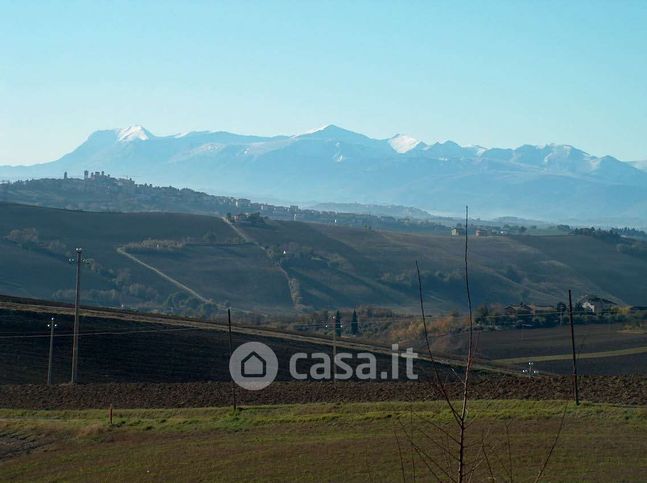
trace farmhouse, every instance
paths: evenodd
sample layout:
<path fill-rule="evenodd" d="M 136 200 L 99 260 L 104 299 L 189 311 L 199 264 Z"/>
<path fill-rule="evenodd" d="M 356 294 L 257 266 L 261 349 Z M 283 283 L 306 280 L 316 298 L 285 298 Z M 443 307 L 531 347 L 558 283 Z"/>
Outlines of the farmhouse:
<path fill-rule="evenodd" d="M 600 313 L 611 309 L 618 306 L 612 301 L 596 296 L 592 295 L 588 295 L 581 298 L 578 302 L 584 310 L 588 311 L 592 313 Z"/>
<path fill-rule="evenodd" d="M 463 236 L 465 235 L 465 231 L 464 228 L 458 227 L 456 227 L 451 230 L 451 235 L 454 236 Z"/>
<path fill-rule="evenodd" d="M 526 304 L 522 302 L 517 305 L 510 305 L 506 306 L 504 310 L 506 315 L 511 316 L 539 316 L 547 314 L 551 314 L 555 312 L 555 308 L 551 306 L 542 306 L 534 304 Z"/>
<path fill-rule="evenodd" d="M 509 305 L 505 307 L 504 311 L 506 315 L 519 317 L 520 316 L 528 316 L 532 314 L 532 308 L 528 305 L 522 302 L 520 304 L 514 305 Z"/>

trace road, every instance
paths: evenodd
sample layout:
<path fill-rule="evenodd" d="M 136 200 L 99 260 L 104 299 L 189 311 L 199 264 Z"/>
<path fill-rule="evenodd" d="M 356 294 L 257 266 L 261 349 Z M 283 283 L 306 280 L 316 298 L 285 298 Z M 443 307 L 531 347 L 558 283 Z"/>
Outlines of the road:
<path fill-rule="evenodd" d="M 506 365 L 527 364 L 531 360 L 534 362 L 545 362 L 571 360 L 573 356 L 572 353 L 567 353 L 563 354 L 559 354 L 540 356 L 528 356 L 503 359 L 498 359 L 491 361 L 499 364 Z M 577 359 L 595 359 L 609 357 L 615 357 L 633 355 L 647 353 L 647 347 L 643 346 L 641 347 L 636 347 L 623 349 L 593 352 L 583 352 L 577 354 Z"/>
<path fill-rule="evenodd" d="M 122 247 L 115 249 L 118 253 L 128 258 L 142 266 L 152 271 L 161 277 L 168 281 L 182 290 L 185 291 L 199 300 L 204 303 L 213 303 L 212 301 L 201 295 L 193 289 L 164 273 L 158 269 L 150 265 L 124 250 Z"/>
<path fill-rule="evenodd" d="M 298 311 L 299 301 L 298 303 L 299 295 L 297 291 L 298 284 L 297 280 L 292 278 L 284 268 L 278 263 L 273 260 L 268 254 L 266 249 L 254 239 L 247 234 L 227 217 L 222 217 L 222 220 L 226 223 L 244 240 L 249 243 L 253 244 L 263 251 L 267 257 L 277 268 L 283 275 L 287 282 L 294 309 Z"/>

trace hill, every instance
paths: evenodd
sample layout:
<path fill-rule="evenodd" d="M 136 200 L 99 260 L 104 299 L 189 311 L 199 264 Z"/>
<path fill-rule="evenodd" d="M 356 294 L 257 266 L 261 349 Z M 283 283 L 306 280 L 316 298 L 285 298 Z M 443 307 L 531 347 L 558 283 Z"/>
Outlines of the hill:
<path fill-rule="evenodd" d="M 139 184 L 130 179 L 117 178 L 101 173 L 90 173 L 86 179 L 64 178 L 47 178 L 0 183 L 0 201 L 73 210 L 133 212 L 167 212 L 215 215 L 224 216 L 228 214 L 259 213 L 272 219 L 326 223 L 400 231 L 438 233 L 449 234 L 450 229 L 460 220 L 444 217 L 435 217 L 415 208 L 386 206 L 336 205 L 318 207 L 314 209 L 301 208 L 295 205 L 285 206 L 257 202 L 244 198 L 212 195 L 186 188 L 179 189 L 171 186 L 155 186 L 147 183 Z M 514 225 L 520 225 L 523 220 L 518 220 Z"/>
<path fill-rule="evenodd" d="M 118 176 L 161 185 L 181 185 L 210 192 L 302 203 L 322 202 L 406 205 L 437 213 L 457 215 L 465 204 L 480 207 L 484 217 L 513 216 L 569 223 L 575 220 L 590 223 L 647 226 L 647 172 L 609 156 L 594 156 L 569 145 L 521 146 L 513 149 L 464 146 L 451 142 L 429 144 L 401 135 L 388 139 L 375 139 L 332 125 L 298 135 L 268 137 L 244 136 L 223 132 L 194 132 L 169 136 L 156 136 L 141 126 L 95 132 L 75 150 L 55 161 L 34 166 L 0 167 L 0 179 L 27 179 L 35 177 L 81 176 L 85 170 L 109 172 Z"/>
<path fill-rule="evenodd" d="M 418 302 L 415 260 L 420 262 L 425 293 L 431 312 L 464 310 L 463 241 L 460 237 L 388 232 L 321 224 L 268 220 L 257 216 L 232 222 L 221 217 L 172 213 L 100 213 L 54 209 L 2 203 L 0 222 L 0 293 L 72 302 L 75 270 L 68 261 L 75 247 L 83 247 L 88 261 L 83 270 L 83 301 L 90 304 L 187 313 L 206 316 L 225 307 L 271 313 L 291 313 L 302 310 L 370 305 L 417 311 Z M 615 243 L 585 235 L 546 236 L 474 237 L 470 243 L 470 270 L 474 304 L 531 302 L 554 305 L 564 299 L 568 287 L 577 295 L 592 293 L 627 304 L 643 305 L 646 285 L 647 259 L 638 251 L 619 250 Z"/>

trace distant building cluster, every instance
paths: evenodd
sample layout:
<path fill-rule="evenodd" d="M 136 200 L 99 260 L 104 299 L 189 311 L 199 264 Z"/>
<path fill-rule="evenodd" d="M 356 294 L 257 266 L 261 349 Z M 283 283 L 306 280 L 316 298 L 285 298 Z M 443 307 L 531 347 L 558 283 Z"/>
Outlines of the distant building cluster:
<path fill-rule="evenodd" d="M 503 227 L 495 226 L 489 226 L 485 227 L 479 226 L 470 226 L 470 230 L 469 233 L 472 233 L 477 237 L 502 236 L 523 234 L 527 232 L 527 228 L 523 226 L 509 226 L 507 225 Z M 450 229 L 451 236 L 465 236 L 465 230 L 464 226 L 457 226 Z"/>
<path fill-rule="evenodd" d="M 105 178 L 110 178 L 110 175 L 106 175 L 104 171 L 100 171 L 90 172 L 86 169 L 84 172 L 84 180 L 92 179 Z M 67 173 L 65 173 L 65 176 L 67 176 Z"/>
<path fill-rule="evenodd" d="M 492 235 L 504 234 L 484 228 L 476 228 L 474 233 L 476 237 L 486 237 Z M 451 236 L 465 236 L 465 229 L 462 227 L 455 227 L 451 229 Z"/>
<path fill-rule="evenodd" d="M 83 209 L 89 208 L 97 210 L 98 202 L 85 185 L 81 191 L 74 187 L 77 181 L 92 183 L 97 195 L 105 196 L 101 203 L 115 210 L 129 210 L 139 202 L 147 206 L 156 203 L 171 211 L 186 212 L 213 213 L 219 216 L 230 215 L 233 221 L 245 220 L 255 214 L 259 214 L 263 218 L 285 221 L 295 221 L 348 226 L 372 230 L 383 230 L 447 235 L 449 230 L 454 237 L 464 235 L 464 227 L 457 226 L 453 228 L 445 221 L 377 214 L 311 209 L 304 209 L 296 205 L 283 206 L 254 202 L 248 199 L 223 196 L 215 196 L 185 188 L 179 189 L 171 186 L 161 187 L 146 183 L 140 184 L 125 176 L 114 177 L 104 171 L 93 171 L 85 169 L 82 179 L 71 176 L 67 171 L 63 173 L 64 187 L 67 197 L 77 190 L 76 200 L 67 202 L 67 206 Z M 470 225 L 470 233 L 475 233 L 477 237 L 508 234 L 498 227 Z M 518 228 L 510 227 L 510 234 L 520 233 Z M 29 181 L 43 183 L 54 182 L 42 179 Z"/>
<path fill-rule="evenodd" d="M 505 306 L 504 311 L 504 315 L 520 318 L 530 316 L 545 316 L 559 312 L 565 312 L 569 309 L 566 304 L 561 302 L 554 306 L 547 306 L 535 304 L 528 304 L 521 302 L 522 303 Z M 598 315 L 616 311 L 621 308 L 619 304 L 611 300 L 595 295 L 586 295 L 577 300 L 574 306 L 574 310 Z M 629 306 L 625 308 L 632 312 L 645 311 L 647 307 L 637 306 Z"/>

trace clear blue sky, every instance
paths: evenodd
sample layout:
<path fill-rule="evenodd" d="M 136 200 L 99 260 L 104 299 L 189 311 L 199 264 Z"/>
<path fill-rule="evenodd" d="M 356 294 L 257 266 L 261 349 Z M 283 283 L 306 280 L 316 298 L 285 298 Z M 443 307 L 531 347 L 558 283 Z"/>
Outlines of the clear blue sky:
<path fill-rule="evenodd" d="M 291 134 L 332 123 L 379 138 L 403 132 L 428 142 L 451 139 L 462 144 L 508 147 L 523 144 L 570 143 L 594 154 L 611 154 L 626 160 L 647 159 L 647 1 L 403 1 L 221 1 L 37 1 L 29 2 L 0 0 L 0 164 L 30 163 L 55 159 L 79 145 L 93 130 L 141 124 L 159 136 L 189 130 L 221 130 L 259 134 Z"/>

